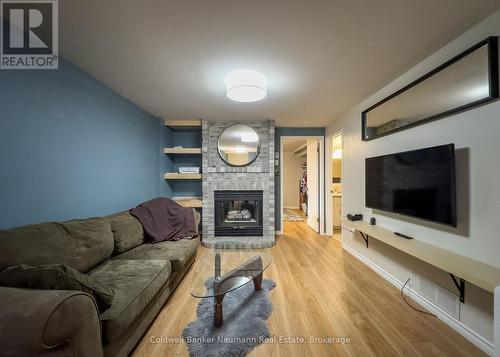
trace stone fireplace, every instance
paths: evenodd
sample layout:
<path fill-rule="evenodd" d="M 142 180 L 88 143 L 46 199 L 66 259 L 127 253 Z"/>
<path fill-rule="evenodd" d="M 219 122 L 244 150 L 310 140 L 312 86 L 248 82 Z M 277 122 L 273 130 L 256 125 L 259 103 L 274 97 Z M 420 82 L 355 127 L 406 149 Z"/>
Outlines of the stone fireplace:
<path fill-rule="evenodd" d="M 203 236 L 202 245 L 212 247 L 216 241 L 235 241 L 239 243 L 252 245 L 258 242 L 268 247 L 274 245 L 275 240 L 274 195 L 274 122 L 270 120 L 240 123 L 247 125 L 255 130 L 259 137 L 260 143 L 260 152 L 256 159 L 248 166 L 238 167 L 227 165 L 219 155 L 217 147 L 218 139 L 223 130 L 236 122 L 223 122 L 202 120 L 202 124 L 203 206 L 202 214 Z"/>

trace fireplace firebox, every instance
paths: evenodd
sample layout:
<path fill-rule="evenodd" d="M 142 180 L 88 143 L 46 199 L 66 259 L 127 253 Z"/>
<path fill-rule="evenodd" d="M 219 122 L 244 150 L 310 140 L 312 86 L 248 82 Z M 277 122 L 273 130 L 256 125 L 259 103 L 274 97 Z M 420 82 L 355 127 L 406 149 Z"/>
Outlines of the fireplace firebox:
<path fill-rule="evenodd" d="M 214 232 L 215 236 L 233 236 L 237 237 L 248 236 L 263 236 L 263 220 L 262 215 L 263 191 L 214 191 L 215 215 L 215 223 Z"/>

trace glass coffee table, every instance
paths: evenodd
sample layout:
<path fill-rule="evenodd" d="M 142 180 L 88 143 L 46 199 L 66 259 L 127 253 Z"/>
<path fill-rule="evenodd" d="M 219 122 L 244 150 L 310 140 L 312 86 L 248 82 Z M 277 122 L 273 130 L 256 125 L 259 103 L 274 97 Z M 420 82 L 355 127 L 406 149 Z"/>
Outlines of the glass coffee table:
<path fill-rule="evenodd" d="M 269 248 L 262 248 L 260 244 L 243 245 L 232 242 L 220 242 L 215 244 L 215 247 L 206 252 L 201 259 L 195 272 L 192 280 L 190 292 L 193 297 L 200 298 L 214 298 L 214 326 L 219 327 L 223 325 L 223 317 L 222 302 L 226 293 L 239 288 L 253 280 L 255 290 L 260 290 L 263 277 L 263 273 L 270 264 L 271 260 L 271 256 Z"/>

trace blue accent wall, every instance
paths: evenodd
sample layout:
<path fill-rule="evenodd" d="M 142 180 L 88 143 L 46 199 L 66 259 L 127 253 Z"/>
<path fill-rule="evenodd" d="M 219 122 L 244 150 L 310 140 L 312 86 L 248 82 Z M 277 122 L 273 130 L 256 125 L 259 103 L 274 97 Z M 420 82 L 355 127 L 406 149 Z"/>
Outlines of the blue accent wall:
<path fill-rule="evenodd" d="M 172 146 L 182 146 L 186 148 L 191 147 L 201 147 L 202 139 L 201 130 L 193 130 L 187 131 L 176 131 L 174 136 L 172 140 L 173 144 Z"/>
<path fill-rule="evenodd" d="M 325 128 L 275 128 L 275 152 L 280 153 L 280 142 L 282 136 L 325 136 Z M 278 172 L 275 176 L 275 226 L 276 231 L 281 231 L 281 182 L 280 178 L 281 172 Z M 277 164 L 280 165 L 281 156 Z"/>
<path fill-rule="evenodd" d="M 160 150 L 171 140 L 171 134 L 159 120 L 119 95 L 67 61 L 61 61 L 59 70 L 0 70 L 0 229 L 45 221 L 54 221 L 104 215 L 131 208 L 143 201 L 153 198 L 159 195 L 170 196 L 172 191 L 162 178 L 162 174 L 169 170 L 171 163 Z"/>

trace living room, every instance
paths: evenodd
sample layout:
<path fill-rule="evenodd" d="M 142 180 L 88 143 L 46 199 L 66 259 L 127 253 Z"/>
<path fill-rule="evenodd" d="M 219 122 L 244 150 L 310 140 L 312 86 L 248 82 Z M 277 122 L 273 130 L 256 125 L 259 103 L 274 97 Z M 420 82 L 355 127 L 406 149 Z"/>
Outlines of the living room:
<path fill-rule="evenodd" d="M 497 0 L 354 1 L 237 2 L 233 1 L 67 1 L 1 1 L 2 35 L 0 68 L 0 355 L 13 356 L 400 356 L 500 356 L 500 242 L 497 231 L 500 171 L 494 163 L 500 150 L 499 54 L 500 4 Z"/>

